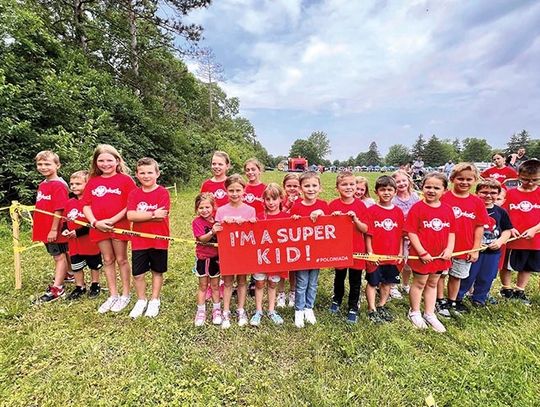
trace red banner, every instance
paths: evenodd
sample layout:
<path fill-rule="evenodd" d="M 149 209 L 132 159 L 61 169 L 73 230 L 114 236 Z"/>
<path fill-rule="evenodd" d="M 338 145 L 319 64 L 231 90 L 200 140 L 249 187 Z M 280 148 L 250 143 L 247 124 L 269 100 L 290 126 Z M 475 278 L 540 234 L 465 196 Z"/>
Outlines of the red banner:
<path fill-rule="evenodd" d="M 223 275 L 251 274 L 256 273 L 273 273 L 287 271 L 326 268 L 345 268 L 353 265 L 353 247 L 352 243 L 353 225 L 349 216 L 320 216 L 315 223 L 310 218 L 265 220 L 253 223 L 235 224 L 222 224 L 223 229 L 218 236 L 218 244 L 220 268 Z"/>

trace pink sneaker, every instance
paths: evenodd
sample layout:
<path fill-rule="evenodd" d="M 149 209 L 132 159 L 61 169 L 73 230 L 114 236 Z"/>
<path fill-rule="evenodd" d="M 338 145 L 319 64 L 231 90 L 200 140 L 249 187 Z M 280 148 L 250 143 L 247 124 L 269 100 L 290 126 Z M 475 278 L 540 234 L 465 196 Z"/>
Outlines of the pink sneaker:
<path fill-rule="evenodd" d="M 222 314 L 221 309 L 213 309 L 212 314 L 212 323 L 215 325 L 221 325 L 222 323 Z"/>
<path fill-rule="evenodd" d="M 203 326 L 206 320 L 206 312 L 203 310 L 198 310 L 196 313 L 194 324 L 198 327 Z"/>

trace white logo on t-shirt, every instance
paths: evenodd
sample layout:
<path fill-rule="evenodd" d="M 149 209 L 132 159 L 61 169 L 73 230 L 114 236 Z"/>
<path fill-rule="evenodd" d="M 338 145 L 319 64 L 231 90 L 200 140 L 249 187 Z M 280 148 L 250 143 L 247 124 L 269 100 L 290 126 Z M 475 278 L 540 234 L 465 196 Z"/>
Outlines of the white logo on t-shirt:
<path fill-rule="evenodd" d="M 219 189 L 214 192 L 214 197 L 218 199 L 222 199 L 226 196 L 226 192 L 222 189 Z"/>
<path fill-rule="evenodd" d="M 455 206 L 453 207 L 452 208 L 456 219 L 457 219 L 461 217 L 466 217 L 472 219 L 476 219 L 476 215 L 473 213 L 466 212 L 461 210 L 462 209 L 456 206 Z"/>
<path fill-rule="evenodd" d="M 77 208 L 72 208 L 67 215 L 67 218 L 72 221 L 77 219 L 78 217 L 82 218 L 84 215 L 83 213 L 79 212 Z"/>
<path fill-rule="evenodd" d="M 111 189 L 113 188 L 108 188 L 102 185 L 96 187 L 96 188 L 92 190 L 92 195 L 93 195 L 97 197 L 102 197 L 106 195 L 107 194 L 112 194 L 121 195 L 122 193 L 120 189 L 119 188 Z"/>
<path fill-rule="evenodd" d="M 157 204 L 153 205 L 149 205 L 149 204 L 143 201 L 142 201 L 137 204 L 136 211 L 143 212 L 156 210 L 158 207 L 158 205 Z"/>
<path fill-rule="evenodd" d="M 49 195 L 45 195 L 40 191 L 39 190 L 37 196 L 36 201 L 38 202 L 42 200 L 48 200 L 50 201 L 52 199 L 50 193 Z"/>
<path fill-rule="evenodd" d="M 434 218 L 430 221 L 423 221 L 423 224 L 424 228 L 430 228 L 437 232 L 442 230 L 445 227 L 450 227 L 450 223 L 448 222 L 444 222 L 438 218 Z"/>
<path fill-rule="evenodd" d="M 390 231 L 393 229 L 398 227 L 398 223 L 391 220 L 393 219 L 387 218 L 382 221 L 383 222 L 375 221 L 373 226 L 385 229 L 386 231 Z"/>
<path fill-rule="evenodd" d="M 523 212 L 529 212 L 534 209 L 540 209 L 540 205 L 538 204 L 532 204 L 531 202 L 527 201 L 522 201 L 518 204 L 510 204 L 509 207 L 510 210 L 519 210 Z"/>

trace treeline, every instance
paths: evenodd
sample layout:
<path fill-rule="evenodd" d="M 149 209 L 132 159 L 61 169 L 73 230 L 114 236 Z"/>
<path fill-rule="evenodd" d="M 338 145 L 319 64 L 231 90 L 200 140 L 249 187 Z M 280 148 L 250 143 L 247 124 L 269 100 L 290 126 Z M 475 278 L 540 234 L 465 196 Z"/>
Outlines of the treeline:
<path fill-rule="evenodd" d="M 157 0 L 0 0 L 0 144 L 3 157 L 0 163 L 0 202 L 15 199 L 29 201 L 39 180 L 33 159 L 37 151 L 50 148 L 60 155 L 63 165 L 60 172 L 66 178 L 72 171 L 88 168 L 92 150 L 99 143 L 109 143 L 118 148 L 130 166 L 141 156 L 152 156 L 161 162 L 163 182 L 195 180 L 208 175 L 211 152 L 217 149 L 227 150 L 237 170 L 245 159 L 255 155 L 264 161 L 269 156 L 257 139 L 254 128 L 248 120 L 238 116 L 239 102 L 236 98 L 229 98 L 212 79 L 204 83 L 189 72 L 183 59 L 190 55 L 196 55 L 202 27 L 183 24 L 182 18 L 194 8 L 209 6 L 210 0 L 168 0 L 165 13 Z M 183 38 L 182 45 L 178 45 L 178 38 Z"/>

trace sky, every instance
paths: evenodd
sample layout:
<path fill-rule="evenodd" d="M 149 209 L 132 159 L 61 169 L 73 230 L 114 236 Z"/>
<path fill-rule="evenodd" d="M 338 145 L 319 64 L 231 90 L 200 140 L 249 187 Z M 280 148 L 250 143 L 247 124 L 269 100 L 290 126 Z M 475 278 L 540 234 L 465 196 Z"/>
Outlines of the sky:
<path fill-rule="evenodd" d="M 403 0 L 214 0 L 210 7 L 190 13 L 188 20 L 204 26 L 204 38 L 200 45 L 212 48 L 219 63 L 223 66 L 225 81 L 219 84 L 230 97 L 239 97 L 242 115 L 251 121 L 261 142 L 272 155 L 286 155 L 295 139 L 305 139 L 314 131 L 325 131 L 329 137 L 332 152 L 328 158 L 343 160 L 367 150 L 370 143 L 375 140 L 383 156 L 393 144 L 412 145 L 420 133 L 427 138 L 434 134 L 443 139 L 474 137 L 485 138 L 492 147 L 503 147 L 511 135 L 526 128 L 535 140 L 540 132 L 540 2 L 533 0 L 435 0 L 431 1 Z"/>

